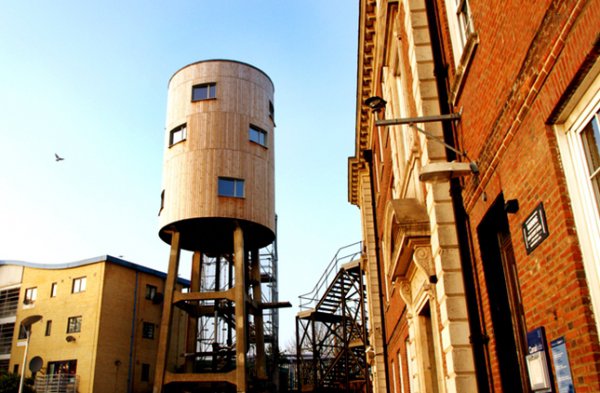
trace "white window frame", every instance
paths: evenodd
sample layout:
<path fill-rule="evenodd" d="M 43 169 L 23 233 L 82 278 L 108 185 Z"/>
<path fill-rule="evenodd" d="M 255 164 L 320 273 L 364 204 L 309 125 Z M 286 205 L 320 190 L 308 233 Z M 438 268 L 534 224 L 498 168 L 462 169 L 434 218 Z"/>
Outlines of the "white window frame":
<path fill-rule="evenodd" d="M 562 123 L 555 126 L 555 130 L 565 175 L 579 241 L 594 313 L 597 326 L 600 330 L 600 214 L 589 177 L 589 171 L 580 133 L 600 109 L 600 73 L 598 73 L 585 92 L 579 97 L 578 101 Z"/>
<path fill-rule="evenodd" d="M 86 276 L 82 276 L 84 277 L 78 277 L 73 279 L 72 288 L 72 293 L 77 293 L 84 292 L 86 291 L 87 281 Z"/>
<path fill-rule="evenodd" d="M 187 138 L 187 126 L 185 123 L 181 125 L 176 127 L 170 131 L 169 136 L 169 147 L 170 147 L 178 143 L 185 141 Z"/>
<path fill-rule="evenodd" d="M 446 7 L 451 40 L 454 55 L 455 66 L 459 66 L 462 55 L 470 35 L 474 34 L 474 30 L 471 9 L 469 4 L 469 0 L 446 0 Z M 463 7 L 466 7 L 467 13 L 460 11 Z"/>
<path fill-rule="evenodd" d="M 25 305 L 29 305 L 34 304 L 37 299 L 37 287 L 29 287 L 31 288 L 26 288 L 24 298 L 24 303 Z"/>

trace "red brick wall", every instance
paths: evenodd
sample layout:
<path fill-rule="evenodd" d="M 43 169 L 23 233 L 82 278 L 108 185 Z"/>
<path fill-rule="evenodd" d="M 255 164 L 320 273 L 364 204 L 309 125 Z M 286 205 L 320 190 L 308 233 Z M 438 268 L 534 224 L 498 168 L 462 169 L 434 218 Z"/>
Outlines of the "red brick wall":
<path fill-rule="evenodd" d="M 545 325 L 548 341 L 565 335 L 576 392 L 600 392 L 600 350 L 598 336 L 589 304 L 589 295 L 557 144 L 549 119 L 577 73 L 585 64 L 586 57 L 593 51 L 600 29 L 600 1 L 543 1 L 527 2 L 508 0 L 500 2 L 471 0 L 470 4 L 479 43 L 471 62 L 456 107 L 463 109 L 463 117 L 457 129 L 458 139 L 471 158 L 477 161 L 481 171 L 479 178 L 466 180 L 463 195 L 471 223 L 475 262 L 481 291 L 481 301 L 487 333 L 493 333 L 476 229 L 496 197 L 502 192 L 506 199 L 518 199 L 521 210 L 508 216 L 515 256 L 527 330 Z M 536 250 L 527 255 L 521 233 L 521 224 L 540 202 L 544 203 L 550 235 Z M 501 390 L 493 340 L 490 344 L 493 384 L 497 392 Z M 447 28 L 443 30 L 446 48 L 450 48 Z M 454 75 L 452 64 L 449 73 L 451 80 Z"/>

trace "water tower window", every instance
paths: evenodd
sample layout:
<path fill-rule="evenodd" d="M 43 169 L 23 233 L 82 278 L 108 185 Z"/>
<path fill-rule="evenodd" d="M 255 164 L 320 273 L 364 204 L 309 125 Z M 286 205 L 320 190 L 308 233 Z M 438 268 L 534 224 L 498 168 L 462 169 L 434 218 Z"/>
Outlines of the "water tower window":
<path fill-rule="evenodd" d="M 239 179 L 219 177 L 218 182 L 218 195 L 221 196 L 244 198 L 244 179 Z"/>
<path fill-rule="evenodd" d="M 249 139 L 250 141 L 261 145 L 266 147 L 267 139 L 267 132 L 253 125 L 250 125 L 249 130 Z"/>
<path fill-rule="evenodd" d="M 192 87 L 192 102 L 198 101 L 216 98 L 216 83 L 208 83 L 196 85 Z"/>
<path fill-rule="evenodd" d="M 186 124 L 183 124 L 171 130 L 170 134 L 170 138 L 169 145 L 171 146 L 182 141 L 186 140 L 187 136 L 187 129 Z"/>
<path fill-rule="evenodd" d="M 274 107 L 273 102 L 269 100 L 269 115 L 272 120 L 274 120 Z"/>

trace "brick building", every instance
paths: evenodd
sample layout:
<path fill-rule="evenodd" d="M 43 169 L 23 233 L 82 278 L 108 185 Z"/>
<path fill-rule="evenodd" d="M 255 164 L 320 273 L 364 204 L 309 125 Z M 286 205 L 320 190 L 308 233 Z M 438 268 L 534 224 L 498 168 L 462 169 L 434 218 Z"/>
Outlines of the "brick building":
<path fill-rule="evenodd" d="M 2 372 L 8 371 L 20 374 L 24 371 L 23 358 L 27 337 L 20 325 L 27 317 L 41 316 L 40 320 L 31 325 L 25 372 L 29 378 L 32 359 L 38 359 L 41 368 L 36 374 L 36 391 L 121 392 L 150 392 L 152 388 L 164 289 L 165 274 L 109 255 L 65 264 L 49 265 L 10 261 L 0 261 L 0 332 Z M 173 336 L 175 348 L 184 344 L 186 320 L 179 312 L 174 319 L 179 328 Z M 178 287 L 189 284 L 182 280 Z"/>
<path fill-rule="evenodd" d="M 600 1 L 489 2 L 472 0 L 360 0 L 356 140 L 356 155 L 349 160 L 349 200 L 360 208 L 368 262 L 364 264 L 368 286 L 374 391 L 414 392 L 447 391 L 516 392 L 538 390 L 600 392 L 600 347 L 598 337 L 600 317 L 600 59 Z M 387 103 L 366 99 L 381 96 Z"/>

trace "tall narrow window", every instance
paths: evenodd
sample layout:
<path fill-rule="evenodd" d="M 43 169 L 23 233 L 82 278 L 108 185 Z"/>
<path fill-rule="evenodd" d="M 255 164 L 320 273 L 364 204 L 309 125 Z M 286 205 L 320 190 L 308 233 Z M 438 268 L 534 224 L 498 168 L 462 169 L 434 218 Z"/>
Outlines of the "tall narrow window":
<path fill-rule="evenodd" d="M 466 50 L 471 55 L 472 49 L 469 40 L 474 41 L 470 38 L 475 36 L 475 31 L 473 25 L 470 7 L 468 0 L 446 0 L 446 5 L 451 39 L 454 55 L 455 65 L 458 66 L 461 62 L 461 58 Z M 469 59 L 465 58 L 463 61 L 463 65 Z"/>
<path fill-rule="evenodd" d="M 556 128 L 556 133 L 572 207 L 588 283 L 592 305 L 597 326 L 600 330 L 600 263 L 600 244 L 598 240 L 600 236 L 600 73 L 595 72 L 586 78 L 590 83 L 584 83 L 572 97 L 578 97 L 576 101 L 564 106 L 571 109 L 568 113 L 560 114 Z M 596 65 L 590 69 L 596 70 L 600 60 L 596 60 Z"/>
<path fill-rule="evenodd" d="M 164 207 L 165 190 L 162 190 L 161 194 L 160 207 L 158 214 L 159 217 Z"/>
<path fill-rule="evenodd" d="M 145 298 L 149 300 L 154 300 L 155 297 L 157 292 L 157 287 L 152 285 L 147 284 L 146 287 L 146 291 Z"/>
<path fill-rule="evenodd" d="M 25 304 L 34 304 L 37 298 L 37 287 L 33 287 L 31 288 L 27 288 L 25 292 L 24 303 Z"/>
<path fill-rule="evenodd" d="M 45 336 L 49 336 L 51 335 L 52 325 L 52 320 L 47 320 L 46 323 Z"/>
<path fill-rule="evenodd" d="M 149 382 L 150 378 L 150 364 L 142 363 L 141 368 L 141 381 L 144 382 Z"/>
<path fill-rule="evenodd" d="M 56 297 L 57 293 L 57 289 L 58 283 L 54 282 L 51 285 L 51 292 L 50 297 Z"/>
<path fill-rule="evenodd" d="M 274 105 L 272 101 L 270 99 L 269 102 L 269 115 L 272 120 L 274 120 Z"/>
<path fill-rule="evenodd" d="M 86 290 L 86 277 L 81 277 L 73 279 L 72 289 L 72 293 L 76 293 L 83 292 Z"/>
<path fill-rule="evenodd" d="M 187 139 L 187 129 L 186 124 L 183 124 L 179 126 L 170 131 L 169 145 L 171 146 L 176 144 Z"/>
<path fill-rule="evenodd" d="M 243 198 L 244 196 L 244 179 L 239 179 L 219 177 L 218 180 L 218 196 L 225 196 L 230 197 Z"/>
<path fill-rule="evenodd" d="M 250 125 L 249 130 L 249 139 L 250 141 L 261 145 L 265 147 L 267 146 L 267 132 L 253 125 Z"/>
<path fill-rule="evenodd" d="M 143 324 L 142 337 L 148 339 L 154 339 L 154 335 L 155 327 L 154 323 L 148 322 L 144 322 Z"/>
<path fill-rule="evenodd" d="M 82 318 L 82 316 L 77 316 L 68 318 L 67 333 L 76 333 L 81 332 Z"/>
<path fill-rule="evenodd" d="M 207 83 L 205 84 L 201 84 L 193 86 L 192 91 L 192 101 L 197 101 L 209 99 L 216 98 L 216 83 Z"/>
<path fill-rule="evenodd" d="M 592 193 L 596 203 L 596 209 L 599 209 L 600 205 L 600 111 L 597 111 L 589 122 L 580 132 L 580 136 L 583 150 L 587 164 L 587 176 L 590 182 Z"/>

